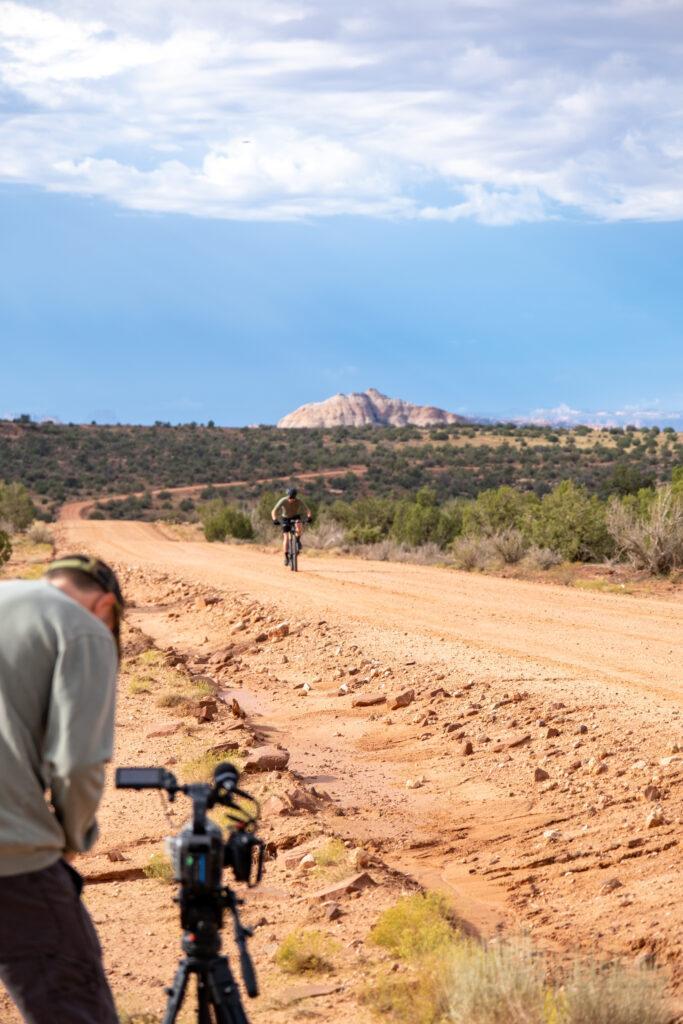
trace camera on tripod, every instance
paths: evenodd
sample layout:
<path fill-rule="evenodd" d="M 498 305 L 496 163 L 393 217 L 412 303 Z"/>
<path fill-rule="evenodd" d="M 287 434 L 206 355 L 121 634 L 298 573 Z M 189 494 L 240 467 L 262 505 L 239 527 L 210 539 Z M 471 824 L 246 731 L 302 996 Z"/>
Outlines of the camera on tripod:
<path fill-rule="evenodd" d="M 226 957 L 220 955 L 221 942 L 220 931 L 225 907 L 231 911 L 245 989 L 250 997 L 258 995 L 257 981 L 246 943 L 252 932 L 241 923 L 238 908 L 242 902 L 222 879 L 224 867 L 230 868 L 236 880 L 252 887 L 260 882 L 263 870 L 264 844 L 254 832 L 259 812 L 258 802 L 248 793 L 238 788 L 239 774 L 232 764 L 225 762 L 215 768 L 213 783 L 179 784 L 172 773 L 162 768 L 119 768 L 116 772 L 116 788 L 165 790 L 171 803 L 180 792 L 192 800 L 192 819 L 178 834 L 167 838 L 166 845 L 178 890 L 175 900 L 179 903 L 183 934 L 181 944 L 186 956 L 181 960 L 172 986 L 167 990 L 169 998 L 163 1024 L 172 1024 L 177 1019 L 190 973 L 197 975 L 198 1021 L 203 1024 L 212 1020 L 212 1011 L 217 1024 L 248 1024 Z M 224 808 L 229 830 L 225 841 L 221 829 L 206 813 L 217 805 Z"/>

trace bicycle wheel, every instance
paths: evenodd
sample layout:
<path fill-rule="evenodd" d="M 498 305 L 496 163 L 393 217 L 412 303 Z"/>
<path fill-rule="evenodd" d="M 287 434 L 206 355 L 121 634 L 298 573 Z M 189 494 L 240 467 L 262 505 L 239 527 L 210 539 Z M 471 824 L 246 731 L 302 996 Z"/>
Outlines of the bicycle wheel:
<path fill-rule="evenodd" d="M 293 572 L 298 571 L 298 548 L 296 534 L 293 530 L 289 534 L 290 567 Z"/>

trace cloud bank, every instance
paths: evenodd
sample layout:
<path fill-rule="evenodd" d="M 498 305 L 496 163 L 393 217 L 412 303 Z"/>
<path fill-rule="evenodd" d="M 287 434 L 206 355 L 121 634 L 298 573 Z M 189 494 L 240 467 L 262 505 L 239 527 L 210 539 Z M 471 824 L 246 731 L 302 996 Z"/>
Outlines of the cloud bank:
<path fill-rule="evenodd" d="M 370 0 L 361 7 L 346 0 L 224 0 L 148 0 L 138 5 L 129 0 L 47 0 L 41 3 L 0 2 L 0 181 L 31 184 L 50 190 L 98 196 L 132 209 L 251 220 L 290 220 L 343 214 L 447 221 L 472 219 L 492 226 L 577 216 L 601 220 L 675 220 L 683 217 L 682 5 L 680 0 L 452 0 Z"/>

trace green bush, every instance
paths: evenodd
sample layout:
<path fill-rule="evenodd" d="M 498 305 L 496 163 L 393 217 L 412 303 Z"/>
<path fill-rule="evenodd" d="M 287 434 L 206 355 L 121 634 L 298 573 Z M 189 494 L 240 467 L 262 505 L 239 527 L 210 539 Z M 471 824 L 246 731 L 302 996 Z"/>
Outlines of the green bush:
<path fill-rule="evenodd" d="M 457 937 L 452 923 L 448 900 L 437 892 L 415 893 L 415 894 L 401 898 L 396 904 L 383 912 L 370 934 L 370 942 L 386 949 L 401 959 L 413 960 L 436 953 L 452 944 Z"/>
<path fill-rule="evenodd" d="M 595 496 L 591 497 L 583 486 L 576 485 L 571 480 L 564 480 L 543 497 L 531 521 L 531 536 L 536 545 L 554 550 L 570 561 L 587 561 L 600 559 L 608 556 L 614 551 L 614 543 L 607 529 L 605 505 Z"/>
<path fill-rule="evenodd" d="M 430 543 L 434 543 L 443 548 L 450 544 L 462 528 L 462 514 L 460 504 L 453 503 L 443 508 L 439 507 L 436 493 L 432 488 L 424 487 L 417 491 L 414 501 L 404 500 L 397 503 L 390 533 L 391 537 L 399 543 L 415 547 Z"/>
<path fill-rule="evenodd" d="M 28 491 L 24 485 L 16 482 L 7 484 L 0 482 L 0 520 L 8 523 L 13 530 L 25 530 L 32 522 L 36 515 L 36 511 Z"/>
<path fill-rule="evenodd" d="M 249 540 L 254 538 L 254 530 L 249 516 L 233 506 L 228 505 L 218 498 L 202 506 L 199 511 L 200 519 L 202 523 L 206 540 L 210 542 L 217 541 L 223 541 L 229 536 L 233 538 Z"/>
<path fill-rule="evenodd" d="M 466 505 L 463 510 L 463 533 L 468 534 L 476 534 L 488 536 L 510 529 L 522 531 L 526 535 L 529 531 L 529 523 L 538 509 L 540 499 L 532 492 L 523 492 L 509 486 L 505 485 L 495 489 L 484 490 L 477 496 L 476 500 Z"/>
<path fill-rule="evenodd" d="M 10 560 L 12 552 L 12 546 L 10 538 L 7 532 L 0 530 L 0 567 Z"/>

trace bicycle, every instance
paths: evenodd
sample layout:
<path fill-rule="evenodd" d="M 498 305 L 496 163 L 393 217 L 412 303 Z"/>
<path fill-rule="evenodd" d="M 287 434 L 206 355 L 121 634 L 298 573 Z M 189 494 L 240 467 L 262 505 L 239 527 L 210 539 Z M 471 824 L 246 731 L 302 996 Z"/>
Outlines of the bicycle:
<path fill-rule="evenodd" d="M 274 521 L 276 526 L 284 526 L 287 537 L 286 555 L 289 568 L 294 572 L 298 572 L 298 555 L 300 548 L 300 530 L 298 525 L 302 522 L 301 517 L 293 517 Z"/>

